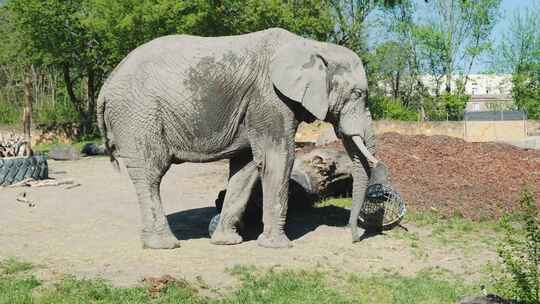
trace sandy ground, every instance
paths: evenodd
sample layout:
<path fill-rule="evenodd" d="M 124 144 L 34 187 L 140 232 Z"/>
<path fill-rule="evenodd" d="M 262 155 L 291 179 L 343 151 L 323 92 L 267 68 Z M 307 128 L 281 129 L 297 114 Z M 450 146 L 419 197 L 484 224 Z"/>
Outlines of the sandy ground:
<path fill-rule="evenodd" d="M 164 180 L 161 191 L 169 221 L 182 244 L 181 248 L 173 250 L 142 250 L 139 238 L 139 216 L 134 189 L 125 171 L 115 172 L 106 158 L 86 158 L 75 162 L 50 162 L 51 176 L 55 178 L 73 178 L 83 186 L 68 190 L 61 186 L 38 188 L 0 188 L 0 259 L 13 256 L 43 266 L 40 276 L 53 279 L 64 274 L 73 274 L 79 277 L 92 278 L 99 277 L 104 278 L 119 286 L 138 284 L 143 277 L 168 274 L 220 290 L 235 284 L 236 280 L 227 273 L 225 269 L 238 265 L 253 265 L 264 268 L 291 269 L 312 269 L 363 273 L 384 270 L 395 271 L 405 274 L 413 274 L 425 268 L 440 267 L 462 275 L 475 274 L 488 261 L 494 259 L 495 253 L 480 242 L 469 248 L 444 247 L 421 239 L 422 255 L 406 238 L 387 235 L 373 237 L 356 244 L 351 244 L 349 231 L 346 226 L 348 210 L 330 206 L 311 214 L 291 216 L 288 221 L 287 232 L 295 247 L 288 249 L 267 249 L 256 246 L 257 231 L 252 231 L 244 243 L 233 246 L 218 246 L 210 244 L 207 229 L 210 219 L 215 213 L 213 205 L 218 192 L 226 186 L 227 162 L 204 164 L 185 164 L 171 168 Z M 15 200 L 23 191 L 38 204 L 32 208 Z M 409 230 L 421 236 L 429 232 L 410 225 Z"/>

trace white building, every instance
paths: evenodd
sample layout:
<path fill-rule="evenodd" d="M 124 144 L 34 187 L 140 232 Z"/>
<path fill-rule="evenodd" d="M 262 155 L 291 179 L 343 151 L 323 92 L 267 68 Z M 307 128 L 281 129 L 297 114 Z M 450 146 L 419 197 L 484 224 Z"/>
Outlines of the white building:
<path fill-rule="evenodd" d="M 469 74 L 465 83 L 465 77 L 456 75 L 452 80 L 451 88 L 454 92 L 460 84 L 466 83 L 464 93 L 472 97 L 465 108 L 467 112 L 498 110 L 508 109 L 512 108 L 513 104 L 511 95 L 512 87 L 512 76 L 508 74 L 499 75 L 495 74 Z M 430 75 L 425 75 L 420 77 L 422 82 L 431 93 L 435 96 L 437 88 L 437 83 L 436 78 Z M 439 93 L 441 94 L 445 92 L 446 77 L 442 77 L 439 81 Z"/>
<path fill-rule="evenodd" d="M 499 75 L 495 74 L 470 74 L 465 85 L 465 93 L 470 96 L 483 95 L 506 96 L 511 96 L 512 84 L 512 76 L 508 74 Z M 437 85 L 436 78 L 430 75 L 423 75 L 421 78 L 422 83 L 429 89 L 431 94 L 436 95 Z M 465 82 L 465 76 L 455 75 L 452 80 L 451 86 L 453 91 L 461 84 Z M 442 77 L 439 81 L 439 93 L 441 94 L 445 92 L 446 77 Z"/>

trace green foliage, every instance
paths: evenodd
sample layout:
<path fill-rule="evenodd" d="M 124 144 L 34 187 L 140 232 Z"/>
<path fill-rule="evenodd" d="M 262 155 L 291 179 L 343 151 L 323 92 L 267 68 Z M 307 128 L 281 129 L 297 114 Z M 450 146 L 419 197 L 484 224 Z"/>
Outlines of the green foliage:
<path fill-rule="evenodd" d="M 513 98 L 516 105 L 519 109 L 524 110 L 527 114 L 529 119 L 540 119 L 540 63 L 535 63 L 533 64 L 521 65 L 513 76 L 512 81 L 513 86 L 512 91 Z"/>
<path fill-rule="evenodd" d="M 433 121 L 458 120 L 462 120 L 464 116 L 465 107 L 470 98 L 468 95 L 454 94 L 444 93 L 439 96 L 427 96 L 423 97 L 423 105 L 427 116 L 429 120 Z"/>
<path fill-rule="evenodd" d="M 540 302 L 540 213 L 538 208 L 535 204 L 532 193 L 527 189 L 523 191 L 520 201 L 521 207 L 520 213 L 505 217 L 502 223 L 502 227 L 505 233 L 505 237 L 498 247 L 498 252 L 502 262 L 503 270 L 503 274 L 494 274 L 494 278 L 496 282 L 495 287 L 498 293 L 508 298 L 518 300 L 525 304 L 535 304 Z"/>
<path fill-rule="evenodd" d="M 0 100 L 0 124 L 6 124 L 11 125 L 15 124 L 20 121 L 22 114 L 21 108 L 8 103 L 8 102 Z"/>
<path fill-rule="evenodd" d="M 258 0 L 241 1 L 237 0 L 217 1 L 209 0 L 179 1 L 175 0 L 124 0 L 118 1 L 96 0 L 9 0 L 0 10 L 0 34 L 7 36 L 0 48 L 0 64 L 25 66 L 52 67 L 52 74 L 60 75 L 64 85 L 55 87 L 72 105 L 70 109 L 63 103 L 40 107 L 38 120 L 50 122 L 72 120 L 75 112 L 83 134 L 95 132 L 95 104 L 98 92 L 107 75 L 131 50 L 157 37 L 172 34 L 189 34 L 207 36 L 240 34 L 275 27 L 281 27 L 305 36 L 326 40 L 333 27 L 329 7 L 326 1 L 304 0 L 300 1 Z M 22 94 L 20 86 L 16 93 L 21 100 Z M 2 70 L 0 70 L 0 88 L 2 84 Z"/>
<path fill-rule="evenodd" d="M 327 1 L 301 0 L 303 1 L 257 0 L 240 1 L 236 0 L 220 1 L 217 5 L 213 4 L 210 13 L 210 21 L 207 27 L 207 35 L 222 35 L 241 34 L 273 27 L 281 27 L 301 35 L 314 38 L 320 40 L 327 40 L 333 25 Z"/>
<path fill-rule="evenodd" d="M 75 123 L 79 122 L 79 117 L 77 111 L 73 105 L 69 100 L 64 99 L 60 99 L 54 103 L 50 101 L 37 106 L 34 109 L 33 117 L 36 124 L 45 124 L 50 125 L 66 123 L 72 122 Z"/>
<path fill-rule="evenodd" d="M 418 46 L 419 63 L 421 68 L 436 77 L 445 76 L 446 83 L 445 88 L 447 93 L 454 92 L 450 80 L 460 68 L 467 75 L 470 71 L 472 66 L 479 56 L 489 50 L 491 46 L 491 32 L 498 19 L 499 13 L 500 0 L 458 1 L 434 0 L 425 6 L 425 17 L 411 27 L 411 36 Z"/>
<path fill-rule="evenodd" d="M 448 120 L 463 120 L 465 107 L 470 98 L 468 95 L 450 94 L 445 93 L 441 97 L 446 109 L 448 116 Z"/>
<path fill-rule="evenodd" d="M 376 97 L 371 98 L 370 103 L 370 110 L 372 115 L 374 119 L 388 119 L 397 120 L 414 121 L 418 120 L 418 113 L 415 111 L 407 108 L 398 100 L 393 99 L 386 97 Z"/>
<path fill-rule="evenodd" d="M 516 73 L 523 65 L 540 63 L 540 21 L 538 17 L 540 13 L 540 8 L 536 5 L 531 5 L 519 10 L 513 12 L 510 23 L 505 32 L 502 33 L 502 38 L 491 55 L 493 68 L 496 71 L 504 73 Z"/>

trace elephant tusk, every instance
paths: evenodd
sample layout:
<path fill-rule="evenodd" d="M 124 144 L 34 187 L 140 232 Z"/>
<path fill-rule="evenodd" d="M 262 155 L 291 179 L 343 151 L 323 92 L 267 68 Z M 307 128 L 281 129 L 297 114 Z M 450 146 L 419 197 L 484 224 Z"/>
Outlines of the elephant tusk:
<path fill-rule="evenodd" d="M 376 167 L 375 166 L 379 161 L 379 160 L 375 158 L 371 152 L 367 149 L 361 137 L 359 136 L 353 136 L 352 139 L 360 151 L 372 165 L 372 167 Z"/>

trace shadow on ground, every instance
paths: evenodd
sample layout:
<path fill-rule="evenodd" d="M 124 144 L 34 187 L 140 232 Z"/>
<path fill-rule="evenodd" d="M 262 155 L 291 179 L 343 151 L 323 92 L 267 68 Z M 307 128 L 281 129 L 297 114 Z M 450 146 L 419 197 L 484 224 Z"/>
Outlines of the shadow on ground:
<path fill-rule="evenodd" d="M 337 227 L 344 227 L 348 225 L 349 213 L 350 211 L 344 208 L 334 206 L 316 207 L 305 207 L 300 210 L 290 210 L 287 221 L 286 232 L 288 236 L 291 240 L 296 240 L 313 231 L 322 225 Z M 213 207 L 205 207 L 182 211 L 168 215 L 167 218 L 170 226 L 175 235 L 179 240 L 183 240 L 205 238 L 209 238 L 208 231 L 208 226 L 213 216 L 217 214 L 217 209 Z M 260 211 L 252 210 L 246 214 L 241 232 L 245 241 L 254 240 L 262 233 L 263 227 L 261 220 L 262 216 Z"/>

